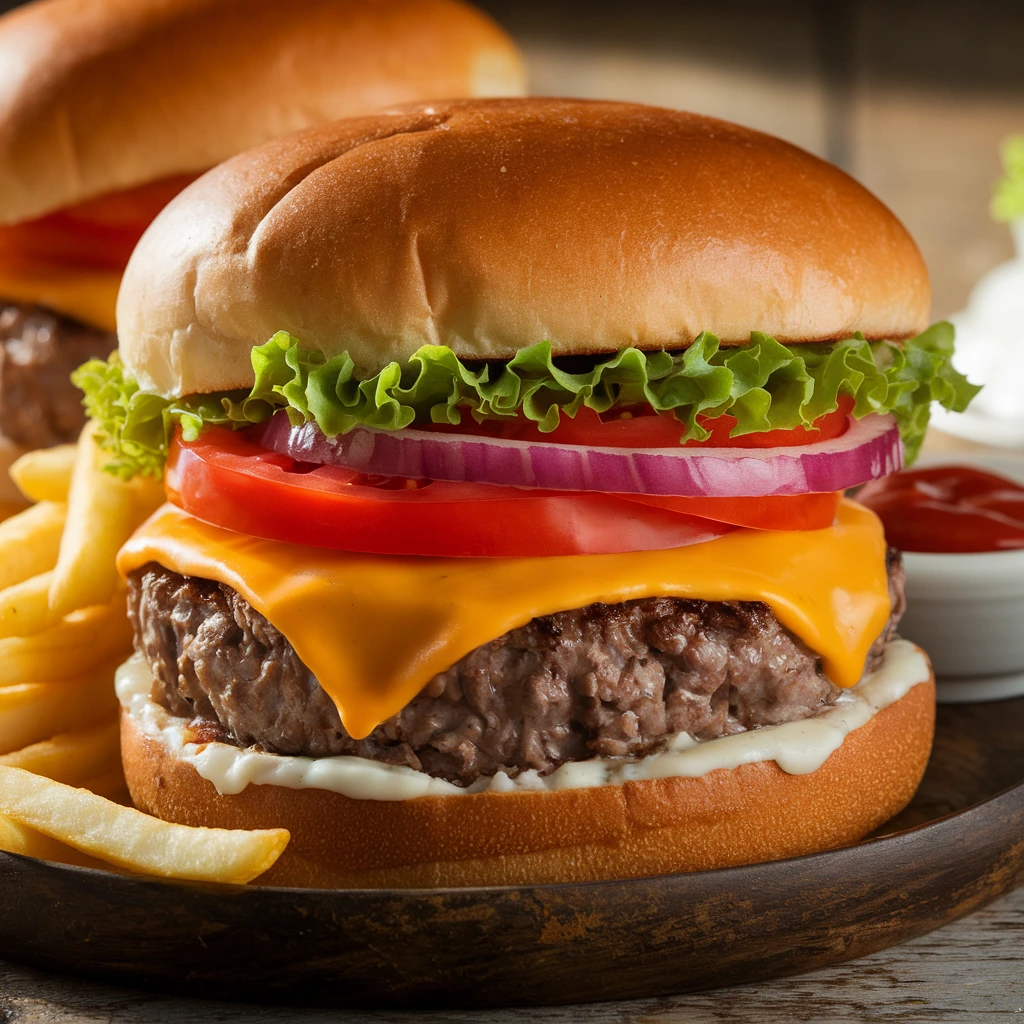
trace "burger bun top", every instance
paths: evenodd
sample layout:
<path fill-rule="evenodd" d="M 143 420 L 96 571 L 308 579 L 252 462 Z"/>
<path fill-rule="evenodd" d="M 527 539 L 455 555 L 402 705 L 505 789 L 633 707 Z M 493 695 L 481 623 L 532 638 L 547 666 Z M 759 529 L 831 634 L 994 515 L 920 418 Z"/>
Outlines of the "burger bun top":
<path fill-rule="evenodd" d="M 252 386 L 251 350 L 282 329 L 330 357 L 347 350 L 360 374 L 370 375 L 392 360 L 404 361 L 423 344 L 448 345 L 464 360 L 507 359 L 522 347 L 548 339 L 556 355 L 595 355 L 633 345 L 646 350 L 685 348 L 704 329 L 731 345 L 746 342 L 755 330 L 792 343 L 836 340 L 861 332 L 868 338 L 906 339 L 926 327 L 931 294 L 923 259 L 907 231 L 881 202 L 841 170 L 775 137 L 695 114 L 625 103 L 533 98 L 434 102 L 322 126 L 257 147 L 211 171 L 182 192 L 150 227 L 129 262 L 117 306 L 122 358 L 143 387 L 169 396 Z"/>

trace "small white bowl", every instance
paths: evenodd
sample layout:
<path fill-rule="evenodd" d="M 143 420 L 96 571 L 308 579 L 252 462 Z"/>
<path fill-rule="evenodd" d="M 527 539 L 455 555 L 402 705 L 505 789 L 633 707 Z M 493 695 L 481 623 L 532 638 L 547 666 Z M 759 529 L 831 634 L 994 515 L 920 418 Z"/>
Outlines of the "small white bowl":
<path fill-rule="evenodd" d="M 1004 699 L 1024 694 L 1024 549 L 1000 552 L 935 554 L 907 552 L 903 555 L 907 576 L 907 611 L 899 627 L 900 634 L 923 647 L 931 657 L 939 686 L 939 700 L 952 703 Z M 915 466 L 964 465 L 988 469 L 1024 485 L 1024 456 L 966 452 L 923 455 Z"/>

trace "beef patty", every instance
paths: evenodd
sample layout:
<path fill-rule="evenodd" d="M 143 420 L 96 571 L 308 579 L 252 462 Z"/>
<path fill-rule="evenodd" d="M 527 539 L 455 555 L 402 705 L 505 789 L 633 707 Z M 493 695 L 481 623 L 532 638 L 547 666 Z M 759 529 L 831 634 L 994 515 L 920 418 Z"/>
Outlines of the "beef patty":
<path fill-rule="evenodd" d="M 48 447 L 75 440 L 85 423 L 81 394 L 70 381 L 70 372 L 92 357 L 107 357 L 116 346 L 115 336 L 41 307 L 0 300 L 0 434 L 17 444 L 30 448 Z"/>
<path fill-rule="evenodd" d="M 410 767 L 464 785 L 502 769 L 551 771 L 563 763 L 598 756 L 641 756 L 658 748 L 669 736 L 682 732 L 704 739 L 813 716 L 834 702 L 840 691 L 823 675 L 819 657 L 782 626 L 764 603 L 647 598 L 614 605 L 596 604 L 539 618 L 472 651 L 446 671 L 435 676 L 413 701 L 361 741 L 347 735 L 332 701 L 280 632 L 229 586 L 205 579 L 185 577 L 151 563 L 129 576 L 129 605 L 138 647 L 154 673 L 153 699 L 177 716 L 191 718 L 197 739 L 224 741 L 283 754 L 319 756 L 347 754 Z M 868 667 L 875 666 L 903 611 L 903 569 L 897 553 L 888 558 L 893 616 L 872 650 Z"/>

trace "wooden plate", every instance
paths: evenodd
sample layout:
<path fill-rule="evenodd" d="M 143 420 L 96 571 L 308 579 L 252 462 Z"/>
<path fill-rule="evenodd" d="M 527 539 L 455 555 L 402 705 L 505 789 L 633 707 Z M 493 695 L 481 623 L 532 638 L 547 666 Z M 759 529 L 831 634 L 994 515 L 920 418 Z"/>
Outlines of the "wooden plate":
<path fill-rule="evenodd" d="M 525 888 L 424 891 L 333 891 L 186 885 L 131 878 L 0 854 L 0 954 L 59 970 L 188 993 L 348 1005 L 498 1005 L 594 1001 L 683 992 L 809 970 L 867 954 L 931 930 L 1005 893 L 1024 879 L 1024 698 L 1004 703 L 939 707 L 936 745 L 926 778 L 913 804 L 875 838 L 846 849 L 775 863 L 639 880 Z"/>

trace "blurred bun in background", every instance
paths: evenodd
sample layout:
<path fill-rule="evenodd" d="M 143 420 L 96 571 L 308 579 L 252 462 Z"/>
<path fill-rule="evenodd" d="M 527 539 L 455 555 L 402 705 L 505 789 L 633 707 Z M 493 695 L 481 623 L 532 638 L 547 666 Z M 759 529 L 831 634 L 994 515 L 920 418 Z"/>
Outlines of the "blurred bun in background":
<path fill-rule="evenodd" d="M 292 131 L 388 105 L 437 97 L 519 95 L 525 88 L 523 65 L 513 41 L 489 18 L 461 0 L 224 0 L 43 0 L 9 13 L 0 23 L 0 221 L 24 220 L 92 197 L 171 176 L 201 172 L 239 151 Z"/>
<path fill-rule="evenodd" d="M 0 514 L 11 512 L 23 499 L 8 479 L 7 468 L 24 452 L 75 440 L 85 421 L 79 394 L 68 381 L 72 370 L 89 358 L 106 356 L 114 349 L 115 297 L 130 253 L 154 216 L 196 176 L 232 155 L 283 134 L 386 106 L 437 97 L 517 96 L 525 90 L 523 63 L 515 43 L 486 15 L 459 0 L 39 0 L 0 17 Z"/>

